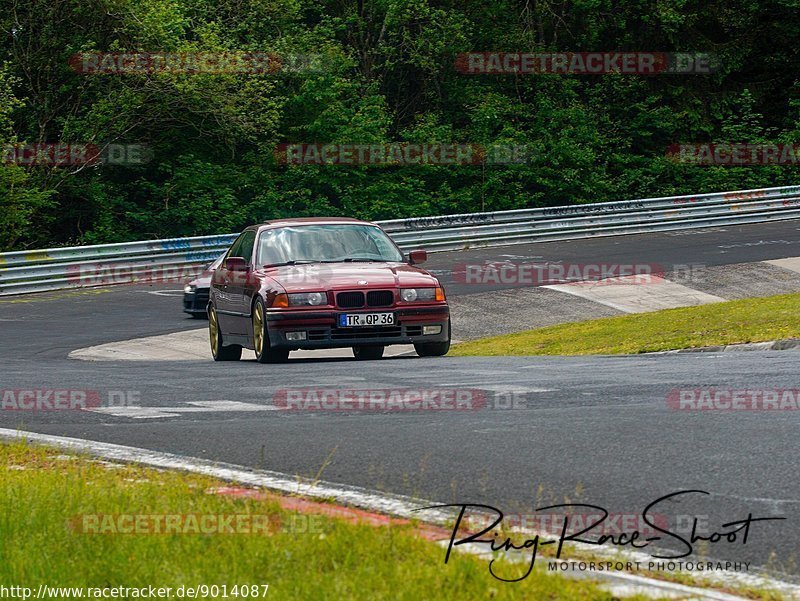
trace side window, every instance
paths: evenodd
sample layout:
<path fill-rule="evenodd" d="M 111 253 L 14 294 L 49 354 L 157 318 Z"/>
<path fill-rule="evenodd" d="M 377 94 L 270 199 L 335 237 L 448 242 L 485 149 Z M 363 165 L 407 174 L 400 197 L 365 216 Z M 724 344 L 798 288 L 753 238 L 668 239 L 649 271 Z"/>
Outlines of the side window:
<path fill-rule="evenodd" d="M 253 230 L 244 233 L 241 237 L 241 241 L 237 256 L 243 257 L 248 264 L 252 264 L 253 253 L 256 234 Z"/>
<path fill-rule="evenodd" d="M 230 248 L 225 256 L 225 259 L 233 257 L 241 256 L 237 254 L 239 251 L 245 234 L 241 234 L 234 242 Z"/>

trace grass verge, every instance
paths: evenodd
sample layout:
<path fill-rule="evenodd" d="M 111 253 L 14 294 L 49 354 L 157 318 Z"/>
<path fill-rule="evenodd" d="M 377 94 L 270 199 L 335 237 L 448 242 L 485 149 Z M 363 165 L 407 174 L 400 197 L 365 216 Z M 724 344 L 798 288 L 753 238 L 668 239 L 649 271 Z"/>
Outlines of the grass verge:
<path fill-rule="evenodd" d="M 565 355 L 607 354 L 630 354 L 708 346 L 766 341 L 800 337 L 800 293 L 754 298 L 706 305 L 600 319 L 577 323 L 571 323 L 457 344 L 452 347 L 449 355 L 458 356 Z"/>
<path fill-rule="evenodd" d="M 49 449 L 18 444 L 0 444 L 0 557 L 0 585 L 37 588 L 40 584 L 62 587 L 189 587 L 227 585 L 229 593 L 233 586 L 268 584 L 267 598 L 316 599 L 578 599 L 597 600 L 614 598 L 590 583 L 535 572 L 522 582 L 509 585 L 490 577 L 485 560 L 457 553 L 445 566 L 443 549 L 414 535 L 412 526 L 369 526 L 321 516 L 304 516 L 283 510 L 276 502 L 209 494 L 209 489 L 228 485 L 208 477 L 102 462 Z M 234 533 L 158 533 L 114 533 L 115 529 L 135 527 L 121 516 L 193 516 L 247 515 L 251 517 L 268 516 L 269 532 L 247 533 L 234 521 Z M 152 517 L 142 523 L 153 531 Z M 505 572 L 525 568 L 514 565 Z"/>

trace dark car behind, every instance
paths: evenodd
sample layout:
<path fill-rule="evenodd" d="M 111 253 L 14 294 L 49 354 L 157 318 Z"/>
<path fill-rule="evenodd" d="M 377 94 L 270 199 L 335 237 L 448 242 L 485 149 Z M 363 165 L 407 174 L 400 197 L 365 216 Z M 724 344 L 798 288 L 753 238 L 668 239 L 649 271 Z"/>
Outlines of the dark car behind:
<path fill-rule="evenodd" d="M 213 262 L 208 265 L 199 277 L 187 283 L 184 288 L 183 303 L 183 311 L 195 318 L 207 318 L 207 307 L 209 300 L 210 287 L 212 275 L 214 271 L 221 263 L 225 255 L 225 252 Z"/>

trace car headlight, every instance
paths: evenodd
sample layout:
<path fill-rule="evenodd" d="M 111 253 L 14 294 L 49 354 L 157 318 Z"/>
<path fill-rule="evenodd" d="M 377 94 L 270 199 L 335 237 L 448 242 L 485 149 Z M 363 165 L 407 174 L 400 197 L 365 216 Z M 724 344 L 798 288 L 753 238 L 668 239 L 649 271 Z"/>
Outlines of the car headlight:
<path fill-rule="evenodd" d="M 407 289 L 401 289 L 400 294 L 401 299 L 406 302 L 425 301 L 444 300 L 444 295 L 441 288 L 409 288 Z"/>
<path fill-rule="evenodd" d="M 328 298 L 325 292 L 312 292 L 310 293 L 296 293 L 288 294 L 289 306 L 318 306 L 324 304 Z"/>
<path fill-rule="evenodd" d="M 196 289 L 196 285 L 187 284 L 184 288 L 184 293 L 189 294 L 194 293 Z"/>

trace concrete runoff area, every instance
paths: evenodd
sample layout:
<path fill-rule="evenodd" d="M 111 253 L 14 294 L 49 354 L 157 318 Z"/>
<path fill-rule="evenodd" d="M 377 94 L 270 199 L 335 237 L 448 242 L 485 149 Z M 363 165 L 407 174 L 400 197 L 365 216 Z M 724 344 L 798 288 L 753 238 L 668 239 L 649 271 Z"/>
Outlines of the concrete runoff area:
<path fill-rule="evenodd" d="M 726 300 L 717 296 L 698 291 L 657 276 L 647 276 L 644 280 L 639 276 L 627 276 L 608 280 L 581 282 L 545 286 L 550 289 L 581 297 L 626 313 L 640 313 L 720 302 Z"/>
<path fill-rule="evenodd" d="M 76 350 L 69 353 L 69 358 L 90 361 L 206 361 L 212 360 L 209 340 L 208 327 L 158 336 L 153 336 L 103 344 Z M 352 349 L 347 348 L 306 351 L 293 351 L 289 354 L 291 359 L 353 358 Z M 397 345 L 385 347 L 384 357 L 400 356 L 414 353 L 414 345 Z M 256 360 L 253 350 L 244 349 L 242 355 L 243 360 Z"/>
<path fill-rule="evenodd" d="M 800 273 L 800 257 L 792 257 L 788 258 L 767 261 L 765 262 L 769 264 L 796 272 Z"/>
<path fill-rule="evenodd" d="M 710 266 L 694 265 L 687 271 L 667 273 L 666 278 L 691 288 L 729 300 L 736 300 L 792 293 L 800 291 L 800 258 L 774 261 L 732 264 L 721 266 Z M 798 264 L 798 271 L 791 270 L 787 265 Z"/>

